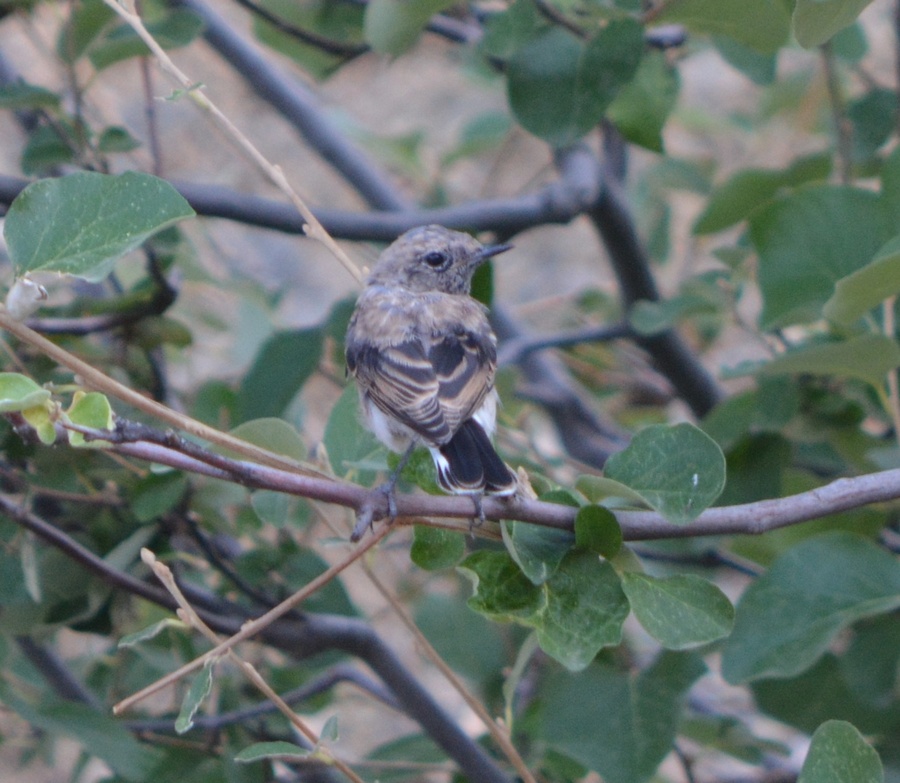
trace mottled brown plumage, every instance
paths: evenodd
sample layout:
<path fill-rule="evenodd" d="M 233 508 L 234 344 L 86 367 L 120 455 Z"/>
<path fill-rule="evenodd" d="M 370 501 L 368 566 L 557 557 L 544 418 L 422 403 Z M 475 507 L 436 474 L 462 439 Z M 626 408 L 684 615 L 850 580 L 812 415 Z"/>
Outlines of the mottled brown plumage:
<path fill-rule="evenodd" d="M 485 247 L 468 235 L 432 225 L 410 230 L 387 248 L 378 260 L 357 303 L 347 332 L 346 353 L 348 368 L 357 380 L 363 413 L 370 428 L 383 443 L 396 452 L 404 452 L 413 445 L 425 445 L 432 453 L 441 487 L 451 493 L 508 495 L 515 491 L 516 479 L 489 443 L 495 427 L 497 396 L 493 385 L 496 362 L 496 339 L 488 322 L 485 307 L 469 296 L 472 274 L 483 261 L 509 248 L 505 246 Z"/>

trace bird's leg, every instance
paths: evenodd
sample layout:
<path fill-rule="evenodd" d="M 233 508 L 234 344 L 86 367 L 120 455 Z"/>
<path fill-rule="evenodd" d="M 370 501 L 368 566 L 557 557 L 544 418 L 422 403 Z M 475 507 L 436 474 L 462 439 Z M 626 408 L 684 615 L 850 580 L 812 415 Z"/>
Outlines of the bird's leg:
<path fill-rule="evenodd" d="M 388 519 L 391 524 L 396 519 L 398 514 L 395 495 L 395 488 L 402 472 L 409 460 L 417 444 L 412 443 L 402 455 L 396 467 L 391 473 L 386 482 L 370 490 L 370 496 L 378 494 L 385 497 L 388 509 Z M 376 509 L 374 501 L 368 498 L 357 512 L 357 522 L 351 534 L 351 541 L 359 541 L 367 529 L 374 527 Z"/>
<path fill-rule="evenodd" d="M 480 527 L 484 524 L 486 520 L 482 502 L 483 498 L 483 494 L 481 493 L 470 495 L 475 509 L 475 514 L 470 521 L 470 533 L 472 533 L 475 527 Z"/>

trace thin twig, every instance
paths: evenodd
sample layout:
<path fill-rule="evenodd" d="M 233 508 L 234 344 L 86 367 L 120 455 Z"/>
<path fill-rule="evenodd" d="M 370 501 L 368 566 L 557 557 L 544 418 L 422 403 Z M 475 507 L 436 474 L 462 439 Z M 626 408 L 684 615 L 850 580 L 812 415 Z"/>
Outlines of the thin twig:
<path fill-rule="evenodd" d="M 226 647 L 225 652 L 252 684 L 266 696 L 297 730 L 303 736 L 313 744 L 316 753 L 321 755 L 326 762 L 332 765 L 355 783 L 364 783 L 348 765 L 323 746 L 319 737 L 290 707 L 269 685 L 253 665 L 239 657 L 231 647 Z M 144 548 L 141 552 L 141 558 L 176 601 L 179 608 L 177 613 L 181 619 L 199 631 L 217 646 L 221 646 L 221 640 L 218 634 L 205 623 L 179 588 L 170 569 L 163 563 L 159 562 L 149 549 Z"/>
<path fill-rule="evenodd" d="M 361 561 L 363 569 L 370 581 L 389 604 L 395 614 L 414 637 L 417 644 L 428 658 L 441 672 L 445 678 L 480 719 L 494 740 L 525 783 L 537 783 L 524 760 L 510 740 L 509 735 L 490 715 L 478 699 L 472 695 L 461 680 L 446 663 L 437 651 L 421 632 L 395 595 L 380 579 L 366 561 Z"/>
<path fill-rule="evenodd" d="M 227 135 L 290 200 L 306 222 L 306 235 L 325 245 L 358 283 L 362 283 L 362 274 L 360 270 L 328 233 L 289 182 L 280 167 L 272 164 L 203 91 L 201 87 L 178 67 L 147 30 L 139 16 L 134 12 L 133 3 L 128 1 L 129 9 L 115 0 L 104 0 L 105 4 L 112 9 L 131 27 L 150 49 L 165 72 L 171 76 L 199 107 L 208 112 L 217 122 Z"/>
<path fill-rule="evenodd" d="M 898 371 L 895 367 L 887 373 L 888 405 L 893 424 L 895 438 L 900 445 L 900 384 L 898 384 Z M 886 336 L 892 340 L 896 339 L 896 331 L 894 313 L 897 297 L 892 295 L 882 303 L 883 316 L 883 329 Z"/>
<path fill-rule="evenodd" d="M 256 619 L 245 623 L 240 631 L 217 645 L 206 653 L 163 677 L 113 706 L 114 714 L 120 714 L 139 702 L 203 666 L 209 661 L 220 656 L 237 644 L 258 634 L 274 621 L 294 608 L 348 567 L 373 547 L 390 532 L 391 527 L 385 524 L 375 534 L 353 549 L 351 553 L 309 582 L 287 599 Z"/>
<path fill-rule="evenodd" d="M 79 376 L 84 385 L 113 397 L 178 429 L 202 439 L 227 448 L 261 463 L 304 474 L 322 476 L 321 472 L 222 432 L 153 400 L 125 386 L 67 351 L 15 319 L 4 308 L 0 306 L 0 327 L 6 330 Z"/>
<path fill-rule="evenodd" d="M 825 75 L 825 78 L 837 141 L 837 153 L 839 174 L 841 183 L 846 185 L 852 183 L 853 173 L 853 151 L 852 124 L 846 114 L 845 107 L 837 71 L 837 63 L 830 40 L 820 46 Z"/>

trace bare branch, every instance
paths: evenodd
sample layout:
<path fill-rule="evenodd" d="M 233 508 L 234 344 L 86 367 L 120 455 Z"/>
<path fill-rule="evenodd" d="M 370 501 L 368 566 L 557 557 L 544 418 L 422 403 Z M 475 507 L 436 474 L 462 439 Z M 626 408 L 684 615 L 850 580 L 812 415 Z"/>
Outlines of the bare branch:
<path fill-rule="evenodd" d="M 900 499 L 900 468 L 850 478 L 842 478 L 824 486 L 791 496 L 738 505 L 709 508 L 687 525 L 674 525 L 654 511 L 614 510 L 626 541 L 734 534 L 755 535 L 866 505 Z M 359 511 L 372 503 L 373 492 L 367 488 L 352 484 L 315 478 L 215 455 L 210 456 L 215 465 L 157 444 L 139 442 L 116 445 L 113 449 L 123 454 L 219 478 L 226 478 L 254 488 L 268 489 L 337 504 Z M 516 520 L 564 530 L 574 530 L 575 508 L 521 497 L 501 498 L 487 496 L 481 501 L 486 520 Z M 436 517 L 471 519 L 472 503 L 469 497 L 408 494 L 395 497 L 398 518 Z M 115 441 L 118 433 L 73 426 L 90 439 Z M 372 510 L 374 520 L 388 516 L 386 498 L 383 507 Z"/>

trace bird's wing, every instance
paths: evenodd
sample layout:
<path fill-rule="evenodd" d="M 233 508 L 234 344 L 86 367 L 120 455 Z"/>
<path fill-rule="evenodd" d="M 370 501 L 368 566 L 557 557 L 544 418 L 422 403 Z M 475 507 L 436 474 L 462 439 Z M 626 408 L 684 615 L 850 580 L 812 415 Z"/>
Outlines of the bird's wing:
<path fill-rule="evenodd" d="M 458 330 L 432 340 L 428 350 L 428 356 L 438 380 L 440 405 L 453 433 L 479 408 L 492 388 L 496 364 L 496 347 L 490 332 L 481 334 L 473 331 Z"/>
<path fill-rule="evenodd" d="M 437 445 L 446 443 L 463 422 L 479 407 L 492 387 L 496 355 L 494 342 L 473 332 L 459 331 L 424 340 L 411 340 L 390 346 L 377 346 L 368 342 L 347 353 L 348 365 L 364 392 L 380 410 L 404 423 L 427 443 Z"/>

